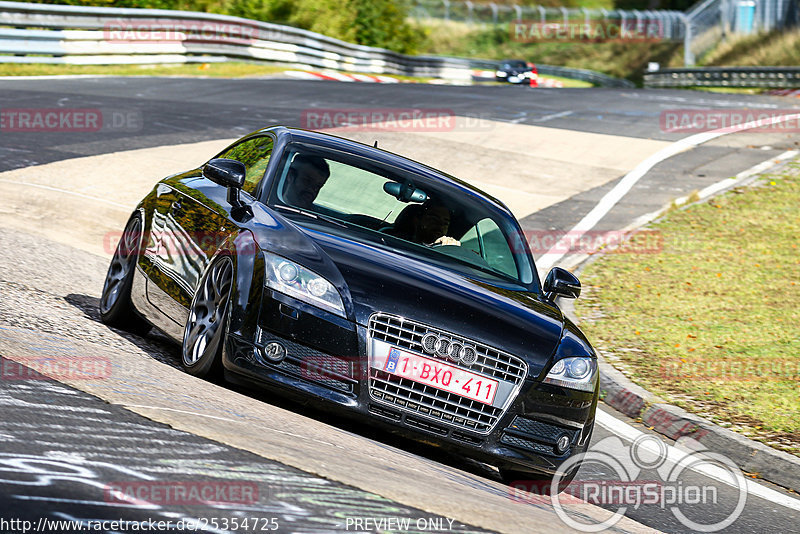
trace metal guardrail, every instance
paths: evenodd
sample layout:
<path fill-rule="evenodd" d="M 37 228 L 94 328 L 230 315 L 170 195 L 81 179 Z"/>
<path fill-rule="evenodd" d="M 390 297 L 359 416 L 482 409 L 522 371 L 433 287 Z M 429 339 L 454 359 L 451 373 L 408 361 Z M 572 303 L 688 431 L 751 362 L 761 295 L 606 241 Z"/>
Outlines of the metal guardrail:
<path fill-rule="evenodd" d="M 0 1 L 0 62 L 13 63 L 108 64 L 160 64 L 244 60 L 288 63 L 311 68 L 325 68 L 381 74 L 409 75 L 468 80 L 470 76 L 468 61 L 448 58 L 404 55 L 387 50 L 348 43 L 301 29 L 228 16 L 184 11 L 89 7 Z"/>
<path fill-rule="evenodd" d="M 709 67 L 703 68 L 664 69 L 656 72 L 644 74 L 644 87 L 659 88 L 704 86 L 719 87 L 762 88 L 795 88 L 800 87 L 800 67 Z"/>
<path fill-rule="evenodd" d="M 608 76 L 598 72 L 589 70 L 547 65 L 541 64 L 537 64 L 538 74 L 557 76 L 589 82 L 602 87 L 627 88 L 632 88 L 637 86 L 629 80 Z"/>
<path fill-rule="evenodd" d="M 0 1 L 0 63 L 95 64 L 169 64 L 236 61 L 259 61 L 289 64 L 304 68 L 318 68 L 367 73 L 418 76 L 468 81 L 477 62 L 494 71 L 497 63 L 466 58 L 404 55 L 383 49 L 352 44 L 302 29 L 229 16 L 185 11 L 94 7 Z M 559 70 L 559 76 L 584 80 L 603 86 L 629 86 L 629 82 L 586 70 L 546 67 Z"/>

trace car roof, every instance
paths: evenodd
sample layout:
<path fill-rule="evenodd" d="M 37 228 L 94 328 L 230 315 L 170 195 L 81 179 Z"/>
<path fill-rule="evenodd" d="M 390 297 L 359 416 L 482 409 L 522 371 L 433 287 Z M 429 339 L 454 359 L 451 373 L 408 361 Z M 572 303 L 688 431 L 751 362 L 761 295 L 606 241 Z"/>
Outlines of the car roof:
<path fill-rule="evenodd" d="M 466 194 L 477 197 L 493 205 L 513 218 L 513 215 L 504 203 L 470 184 L 439 170 L 397 154 L 358 142 L 326 133 L 283 126 L 271 126 L 258 131 L 251 135 L 261 134 L 272 131 L 276 136 L 286 138 L 286 142 L 297 142 L 315 145 L 324 148 L 344 151 L 373 161 L 380 164 L 391 165 L 442 183 L 454 188 L 459 189 Z"/>

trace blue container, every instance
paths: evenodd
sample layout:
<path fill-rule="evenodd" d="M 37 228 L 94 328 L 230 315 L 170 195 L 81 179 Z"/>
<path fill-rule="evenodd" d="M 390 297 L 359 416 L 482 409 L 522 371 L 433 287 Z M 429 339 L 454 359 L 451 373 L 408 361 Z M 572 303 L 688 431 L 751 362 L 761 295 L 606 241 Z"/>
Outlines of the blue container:
<path fill-rule="evenodd" d="M 754 31 L 754 27 L 756 3 L 754 0 L 739 0 L 736 5 L 734 32 L 741 34 L 752 34 Z"/>

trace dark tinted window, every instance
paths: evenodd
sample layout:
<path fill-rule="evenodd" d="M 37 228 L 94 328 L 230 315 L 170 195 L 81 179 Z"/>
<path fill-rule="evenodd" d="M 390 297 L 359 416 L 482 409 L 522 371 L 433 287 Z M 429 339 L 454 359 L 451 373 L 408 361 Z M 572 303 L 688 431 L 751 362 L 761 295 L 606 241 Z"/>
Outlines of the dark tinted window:
<path fill-rule="evenodd" d="M 242 189 L 252 195 L 263 176 L 272 153 L 273 145 L 273 139 L 267 136 L 250 139 L 237 144 L 221 154 L 219 157 L 224 158 L 237 160 L 244 164 L 246 168 L 246 174 L 245 183 Z"/>
<path fill-rule="evenodd" d="M 512 219 L 487 203 L 454 187 L 390 166 L 378 166 L 372 161 L 348 154 L 318 150 L 307 151 L 289 146 L 277 171 L 276 181 L 268 201 L 290 218 L 299 217 L 299 222 L 318 224 L 337 223 L 327 226 L 330 232 L 392 248 L 474 276 L 511 281 L 528 285 L 533 281 L 532 264 L 517 226 Z"/>

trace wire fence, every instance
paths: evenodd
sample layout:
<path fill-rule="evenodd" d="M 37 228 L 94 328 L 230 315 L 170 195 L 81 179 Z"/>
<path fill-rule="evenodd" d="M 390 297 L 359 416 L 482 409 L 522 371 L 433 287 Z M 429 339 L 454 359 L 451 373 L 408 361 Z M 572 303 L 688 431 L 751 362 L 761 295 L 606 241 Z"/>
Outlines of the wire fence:
<path fill-rule="evenodd" d="M 695 64 L 697 59 L 728 37 L 780 30 L 796 26 L 800 20 L 797 0 L 702 0 L 685 12 L 666 10 L 641 10 L 569 8 L 565 7 L 524 6 L 512 4 L 478 3 L 467 0 L 411 0 L 410 12 L 412 17 L 418 19 L 437 19 L 486 26 L 508 25 L 513 35 L 513 26 L 526 22 L 541 25 L 560 25 L 563 29 L 578 25 L 595 29 L 599 25 L 611 23 L 620 28 L 639 30 L 644 26 L 657 28 L 655 35 L 659 40 L 684 42 L 684 62 L 686 66 Z"/>
<path fill-rule="evenodd" d="M 668 10 L 641 10 L 570 8 L 564 7 L 526 6 L 491 3 L 487 4 L 476 3 L 466 0 L 413 0 L 410 10 L 411 17 L 417 19 L 437 19 L 485 26 L 510 24 L 524 21 L 542 24 L 560 24 L 567 25 L 582 24 L 589 25 L 600 22 L 614 22 L 623 27 L 640 27 L 648 23 L 657 23 L 661 30 L 661 38 L 671 40 L 681 40 L 683 36 L 683 12 Z"/>
<path fill-rule="evenodd" d="M 688 66 L 696 63 L 697 59 L 712 49 L 721 41 L 735 35 L 746 35 L 784 29 L 796 26 L 798 21 L 798 5 L 796 0 L 704 0 L 691 8 L 685 15 L 688 22 L 686 44 L 684 51 L 684 64 Z"/>

